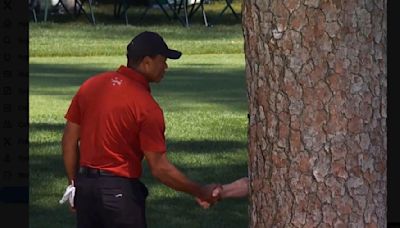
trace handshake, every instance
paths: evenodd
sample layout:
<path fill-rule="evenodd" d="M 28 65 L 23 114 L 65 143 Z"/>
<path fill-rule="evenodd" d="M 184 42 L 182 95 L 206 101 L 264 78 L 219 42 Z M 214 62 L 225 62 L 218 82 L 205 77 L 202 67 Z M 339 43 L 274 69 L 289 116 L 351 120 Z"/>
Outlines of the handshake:
<path fill-rule="evenodd" d="M 212 184 L 202 187 L 201 191 L 202 198 L 196 197 L 197 202 L 202 208 L 207 209 L 218 201 L 225 198 L 240 198 L 248 196 L 248 186 L 249 182 L 248 177 L 244 177 L 227 184 L 223 185 L 219 184 Z"/>

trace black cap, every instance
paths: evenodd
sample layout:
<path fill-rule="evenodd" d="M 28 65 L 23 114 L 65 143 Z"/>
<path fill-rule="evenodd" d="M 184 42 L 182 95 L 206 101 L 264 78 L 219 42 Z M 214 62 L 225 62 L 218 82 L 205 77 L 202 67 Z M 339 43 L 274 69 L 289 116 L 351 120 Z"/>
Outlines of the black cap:
<path fill-rule="evenodd" d="M 127 53 L 128 57 L 151 56 L 157 55 L 159 54 L 171 59 L 179 59 L 182 53 L 180 51 L 169 49 L 167 45 L 159 34 L 152 32 L 146 31 L 141 33 L 134 37 L 127 47 Z"/>

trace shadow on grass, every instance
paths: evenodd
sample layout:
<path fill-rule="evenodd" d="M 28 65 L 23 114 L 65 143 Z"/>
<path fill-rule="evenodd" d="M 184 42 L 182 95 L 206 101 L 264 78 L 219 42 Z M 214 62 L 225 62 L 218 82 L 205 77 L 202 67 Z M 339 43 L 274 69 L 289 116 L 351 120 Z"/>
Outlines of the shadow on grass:
<path fill-rule="evenodd" d="M 211 209 L 205 210 L 198 207 L 193 198 L 181 192 L 172 198 L 164 193 L 155 192 L 155 188 L 159 189 L 161 184 L 152 177 L 146 162 L 143 162 L 143 175 L 141 179 L 149 189 L 150 195 L 147 201 L 147 215 L 149 227 L 175 228 L 180 227 L 218 228 L 223 227 L 246 227 L 248 222 L 247 209 L 247 199 L 229 200 L 222 201 Z M 69 212 L 66 205 L 59 205 L 58 201 L 62 194 L 64 186 L 57 185 L 54 181 L 66 180 L 61 153 L 51 151 L 47 154 L 35 154 L 34 151 L 48 151 L 59 147 L 60 142 L 56 141 L 47 142 L 31 142 L 30 167 L 30 227 L 54 227 L 75 227 L 75 216 Z M 179 169 L 192 179 L 202 183 L 228 183 L 247 174 L 247 162 L 243 162 L 220 166 L 206 164 L 199 167 L 193 167 L 189 165 L 180 165 Z M 224 149 L 227 154 L 231 148 L 245 147 L 245 143 L 237 141 L 213 141 L 209 140 L 191 141 L 179 141 L 169 140 L 169 150 L 194 152 L 198 154 L 205 154 Z M 31 125 L 31 131 L 61 131 L 64 124 L 54 124 L 45 123 Z M 168 188 L 163 185 L 164 191 Z"/>
<path fill-rule="evenodd" d="M 248 200 L 246 199 L 228 200 L 219 202 L 213 207 L 207 210 L 200 208 L 199 207 L 191 196 L 180 194 L 177 196 L 179 197 L 150 200 L 147 203 L 147 215 L 149 226 L 158 228 L 165 227 L 184 228 L 182 227 L 201 228 L 212 228 L 233 227 L 242 228 L 248 226 L 248 215 L 247 210 Z"/>
<path fill-rule="evenodd" d="M 61 150 L 61 137 L 60 140 L 46 141 L 41 142 L 35 141 L 30 141 L 30 160 L 29 158 L 31 173 L 44 172 L 50 172 L 56 175 L 57 178 L 61 178 L 65 176 L 64 171 Z M 237 153 L 235 152 L 231 152 L 239 149 L 246 150 L 246 142 L 231 140 L 202 140 L 180 141 L 172 139 L 168 139 L 167 142 L 168 151 L 173 154 L 181 152 L 186 152 L 196 154 L 213 154 L 216 152 L 223 152 L 224 154 L 231 153 Z M 30 124 L 30 132 L 31 134 L 37 131 L 45 131 L 51 133 L 58 132 L 58 133 L 63 131 L 65 124 L 35 123 L 32 124 Z M 193 169 L 189 166 L 183 166 L 182 169 Z M 221 167 L 222 171 L 222 176 L 225 176 L 222 170 L 227 167 Z M 219 169 L 219 167 L 214 167 L 211 169 Z M 219 172 L 218 176 L 221 176 L 221 172 Z M 53 150 L 60 150 L 58 151 L 51 151 Z M 206 173 L 205 169 L 203 173 Z"/>
<path fill-rule="evenodd" d="M 42 64 L 30 63 L 29 67 L 30 73 L 30 81 L 29 83 L 31 88 L 40 87 L 49 87 L 56 86 L 58 87 L 79 86 L 87 79 L 91 76 L 104 71 L 109 70 L 98 66 L 95 67 L 88 64 L 69 64 Z M 42 94 L 38 93 L 41 95 L 50 95 L 48 94 Z"/>
<path fill-rule="evenodd" d="M 248 202 L 247 198 L 239 199 L 230 199 L 219 202 L 213 207 L 207 210 L 200 208 L 192 197 L 183 193 L 179 193 L 174 197 L 155 196 L 153 192 L 154 184 L 148 184 L 149 181 L 143 180 L 149 190 L 150 194 L 146 201 L 146 214 L 149 227 L 160 228 L 181 228 L 185 227 L 200 228 L 210 228 L 233 227 L 242 228 L 247 227 L 248 221 L 248 214 L 247 209 Z M 62 192 L 55 194 L 31 196 L 31 198 L 39 197 L 52 206 L 44 206 L 39 203 L 31 203 L 29 210 L 29 218 L 30 227 L 34 228 L 51 227 L 67 227 L 75 227 L 76 221 L 75 214 L 70 212 L 67 205 L 59 205 L 58 201 L 61 196 Z M 165 185 L 163 188 L 167 188 Z"/>
<path fill-rule="evenodd" d="M 62 132 L 65 126 L 65 124 L 59 123 L 31 123 L 29 126 L 29 130 L 30 132 L 39 131 L 43 131 L 58 132 Z"/>
<path fill-rule="evenodd" d="M 163 81 L 159 84 L 152 84 L 152 90 L 154 95 L 158 97 L 169 96 L 169 100 L 184 99 L 192 100 L 194 102 L 205 102 L 218 104 L 226 106 L 234 110 L 242 111 L 246 111 L 246 93 L 245 86 L 244 69 L 238 68 L 228 68 L 220 69 L 216 67 L 214 71 L 212 68 L 207 68 L 200 64 L 199 67 L 205 69 L 197 69 L 193 67 L 187 68 L 176 68 L 168 70 Z M 98 68 L 87 64 L 30 64 L 30 86 L 31 94 L 36 95 L 65 95 L 64 87 L 79 86 L 87 79 L 92 76 L 103 71 L 110 70 L 115 70 L 119 67 L 112 69 Z M 53 90 L 59 87 L 59 92 Z M 48 88 L 52 89 L 49 92 Z"/>
<path fill-rule="evenodd" d="M 221 140 L 217 141 L 209 140 L 203 140 L 199 141 L 195 140 L 191 141 L 183 141 L 167 140 L 167 148 L 169 152 L 175 153 L 184 152 L 182 151 L 199 154 L 200 153 L 204 154 L 211 153 L 215 153 L 215 151 L 226 153 L 231 153 L 235 150 L 241 149 L 246 150 L 246 142 L 237 141 L 231 140 Z"/>
<path fill-rule="evenodd" d="M 234 150 L 241 149 L 246 150 L 247 143 L 242 141 L 228 140 L 200 140 L 180 141 L 172 139 L 167 139 L 167 145 L 168 151 L 174 152 L 180 152 L 207 153 L 213 153 L 213 151 L 228 153 Z M 66 124 L 56 123 L 31 123 L 29 126 L 29 130 L 31 134 L 38 131 L 43 131 L 51 133 L 62 133 Z M 53 147 L 60 146 L 61 141 L 47 141 L 41 142 L 31 141 L 29 145 L 30 149 L 39 149 L 48 146 Z M 31 155 L 32 159 L 36 155 Z"/>
<path fill-rule="evenodd" d="M 40 143 L 36 142 L 31 143 L 29 163 L 31 177 L 30 178 L 31 183 L 30 188 L 45 188 L 49 185 L 48 178 L 50 176 L 57 179 L 66 179 L 62 156 L 60 142 L 55 141 L 53 142 L 44 142 Z M 247 161 L 243 161 L 239 164 L 231 164 L 227 165 L 220 158 L 224 166 L 212 165 L 203 165 L 200 167 L 194 167 L 190 164 L 186 165 L 181 163 L 178 166 L 180 170 L 196 180 L 203 182 L 220 182 L 227 183 L 247 174 Z M 176 152 L 187 150 L 188 153 L 192 153 L 197 155 L 202 154 L 213 154 L 217 152 L 221 152 L 221 148 L 227 145 L 235 146 L 235 144 L 245 147 L 243 142 L 223 142 L 215 141 L 211 143 L 208 141 L 201 141 L 197 142 L 171 142 L 171 147 L 177 150 L 169 150 L 170 156 L 175 156 Z M 143 162 L 143 181 L 147 184 L 151 185 L 155 183 L 146 162 Z M 204 145 L 205 150 L 196 150 L 196 144 Z M 223 154 L 235 153 L 226 148 Z M 48 153 L 41 153 L 44 151 L 48 151 Z M 209 145 L 207 150 L 205 145 Z M 189 154 L 182 156 L 191 156 Z M 182 150 L 178 150 L 180 146 Z M 217 144 L 216 148 L 213 146 Z M 204 163 L 208 161 L 201 161 Z"/>
<path fill-rule="evenodd" d="M 38 154 L 34 152 L 44 150 L 49 148 L 53 149 L 57 148 L 61 149 L 60 142 L 52 142 L 38 143 L 32 142 L 31 151 L 29 160 L 30 166 L 30 174 L 34 174 L 38 179 L 42 175 L 52 174 L 53 177 L 60 178 L 65 178 L 65 174 L 61 150 L 57 151 L 52 151 L 47 154 Z M 204 166 L 204 165 L 200 168 L 189 165 L 179 164 L 179 168 L 183 171 L 189 172 L 196 176 L 203 176 L 212 179 L 209 181 L 214 181 L 219 182 L 226 179 L 230 176 L 234 176 L 239 170 L 243 171 L 244 176 L 247 172 L 247 161 L 243 161 L 243 164 L 239 165 L 225 165 L 222 167 L 214 165 Z M 217 148 L 209 148 L 209 151 L 197 151 L 192 149 L 191 143 L 187 143 L 185 147 L 191 147 L 186 151 L 197 155 L 202 154 L 213 154 L 221 151 Z M 143 162 L 144 173 L 146 173 L 145 178 L 150 172 L 145 161 Z M 46 185 L 49 183 L 40 181 L 33 184 L 30 187 L 37 185 Z M 176 151 L 169 151 L 172 157 Z M 197 144 L 205 144 L 208 142 L 200 142 Z M 178 144 L 185 144 L 185 142 L 177 143 Z M 210 145 L 219 144 L 215 142 Z M 233 154 L 237 152 L 229 152 Z M 225 154 L 229 153 L 227 150 Z M 190 156 L 189 154 L 183 156 Z"/>
<path fill-rule="evenodd" d="M 247 208 L 248 202 L 247 198 L 242 199 L 228 200 L 221 201 L 211 208 L 206 210 L 199 207 L 191 196 L 180 194 L 175 197 L 152 199 L 150 195 L 146 201 L 146 214 L 148 227 L 157 228 L 182 228 L 186 227 L 197 228 L 220 228 L 225 227 L 242 228 L 248 226 L 248 215 Z M 55 201 L 53 207 L 45 207 L 36 205 L 30 207 L 29 212 L 30 218 L 29 220 L 31 228 L 39 228 L 48 227 L 51 223 L 51 227 L 64 228 L 76 227 L 76 221 L 75 214 L 70 212 L 67 205 L 60 205 Z M 151 186 L 149 189 L 151 195 Z"/>

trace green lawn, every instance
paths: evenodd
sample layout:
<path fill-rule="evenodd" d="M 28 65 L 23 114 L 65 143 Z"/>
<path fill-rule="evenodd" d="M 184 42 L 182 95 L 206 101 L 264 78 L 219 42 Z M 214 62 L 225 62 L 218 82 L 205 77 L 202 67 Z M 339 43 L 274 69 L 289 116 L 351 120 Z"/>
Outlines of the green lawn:
<path fill-rule="evenodd" d="M 171 48 L 175 48 L 184 52 L 181 59 L 168 61 L 169 69 L 163 81 L 159 84 L 152 85 L 152 93 L 164 110 L 166 121 L 166 135 L 170 160 L 191 178 L 203 183 L 217 182 L 226 183 L 247 175 L 247 104 L 244 66 L 243 41 L 240 22 L 234 23 L 227 22 L 211 28 L 204 27 L 200 22 L 192 24 L 191 28 L 185 28 L 176 23 L 158 25 L 150 23 L 142 25 L 126 26 L 121 23 L 99 24 L 94 27 L 86 21 L 70 20 L 70 21 L 30 24 L 30 93 L 29 97 L 30 145 L 30 227 L 75 227 L 74 214 L 70 213 L 67 206 L 57 204 L 67 186 L 61 154 L 60 141 L 65 121 L 63 117 L 74 94 L 82 82 L 92 75 L 105 70 L 114 70 L 127 63 L 124 56 L 126 45 L 133 36 L 142 31 L 149 30 L 161 33 Z M 149 228 L 204 227 L 248 227 L 248 199 L 223 200 L 209 210 L 201 209 L 190 195 L 174 191 L 156 181 L 150 174 L 144 161 L 144 174 L 142 180 L 148 187 L 150 194 L 147 201 L 147 214 Z"/>

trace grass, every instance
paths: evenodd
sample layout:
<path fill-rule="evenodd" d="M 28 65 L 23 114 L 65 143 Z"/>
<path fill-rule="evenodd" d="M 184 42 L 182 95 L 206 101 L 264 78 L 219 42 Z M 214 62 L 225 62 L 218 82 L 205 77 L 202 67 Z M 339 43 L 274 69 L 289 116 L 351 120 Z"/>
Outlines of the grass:
<path fill-rule="evenodd" d="M 152 85 L 152 93 L 164 110 L 167 130 L 166 134 L 168 151 L 170 160 L 189 177 L 202 183 L 218 182 L 227 183 L 247 174 L 247 107 L 245 83 L 243 44 L 240 23 L 227 23 L 208 28 L 194 22 L 190 28 L 185 28 L 178 24 L 166 25 L 149 24 L 145 25 L 101 24 L 94 27 L 87 22 L 69 21 L 30 24 L 30 72 L 29 111 L 30 131 L 30 228 L 53 227 L 75 227 L 75 215 L 70 213 L 67 206 L 57 204 L 67 186 L 61 155 L 60 141 L 65 121 L 63 117 L 74 94 L 82 82 L 92 75 L 105 70 L 114 70 L 120 65 L 125 63 L 124 51 L 127 43 L 136 34 L 144 30 L 158 31 L 164 36 L 169 46 L 180 50 L 184 53 L 181 59 L 168 61 L 169 69 L 165 78 L 160 84 Z M 150 174 L 145 161 L 142 181 L 148 186 L 150 194 L 147 200 L 147 217 L 150 228 L 189 227 L 248 227 L 247 199 L 233 199 L 222 201 L 209 210 L 201 209 L 189 195 L 172 190 L 156 181 Z"/>
<path fill-rule="evenodd" d="M 144 7 L 132 7 L 128 10 L 132 23 L 128 26 L 123 26 L 125 22 L 121 19 L 116 19 L 112 16 L 113 8 L 113 4 L 108 3 L 101 4 L 94 9 L 97 23 L 97 26 L 91 26 L 87 19 L 83 15 L 73 19 L 74 23 L 70 23 L 72 19 L 70 15 L 57 15 L 49 17 L 50 23 L 30 23 L 30 42 L 36 44 L 30 46 L 30 57 L 45 56 L 86 56 L 111 55 L 120 56 L 125 54 L 126 45 L 132 38 L 136 34 L 144 30 L 150 30 L 160 33 L 170 45 L 186 54 L 222 54 L 243 53 L 243 41 L 240 20 L 237 20 L 228 9 L 224 14 L 221 20 L 218 20 L 218 15 L 224 7 L 223 1 L 217 1 L 212 4 L 205 4 L 205 9 L 210 21 L 214 21 L 217 23 L 212 27 L 207 27 L 203 24 L 200 11 L 193 16 L 193 20 L 189 28 L 184 28 L 177 20 L 169 21 L 162 13 L 160 9 L 151 9 L 141 22 L 134 18 L 140 17 Z M 240 12 L 240 1 L 235 1 L 233 5 L 236 12 Z M 43 18 L 40 14 L 37 18 Z M 71 45 L 64 45 L 67 43 L 71 43 Z"/>
<path fill-rule="evenodd" d="M 231 54 L 243 52 L 243 40 L 241 30 L 231 26 L 222 25 L 214 28 L 209 28 L 197 24 L 188 29 L 186 29 L 178 25 L 156 26 L 135 26 L 113 25 L 90 26 L 86 23 L 81 25 L 85 28 L 83 31 L 78 29 L 75 24 L 70 24 L 61 26 L 55 23 L 50 23 L 43 26 L 40 22 L 39 24 L 31 24 L 30 41 L 36 45 L 30 47 L 30 57 L 63 56 L 113 56 L 123 56 L 126 50 L 126 46 L 134 35 L 138 34 L 144 30 L 148 30 L 160 33 L 170 46 L 180 50 L 185 54 Z"/>

